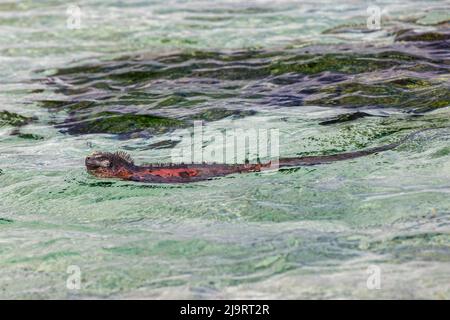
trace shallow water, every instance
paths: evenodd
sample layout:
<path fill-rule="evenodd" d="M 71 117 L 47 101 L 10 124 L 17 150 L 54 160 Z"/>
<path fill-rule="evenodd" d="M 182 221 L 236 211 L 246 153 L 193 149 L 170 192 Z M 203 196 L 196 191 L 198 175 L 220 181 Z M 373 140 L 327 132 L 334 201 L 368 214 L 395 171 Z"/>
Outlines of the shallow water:
<path fill-rule="evenodd" d="M 0 117 L 0 298 L 450 298 L 450 105 L 448 1 L 377 1 L 383 11 L 382 29 L 368 33 L 366 25 L 366 0 L 337 4 L 330 1 L 299 2 L 289 1 L 218 2 L 179 1 L 81 1 L 81 30 L 67 29 L 66 1 L 0 1 L 0 111 L 5 110 Z M 158 185 L 96 179 L 85 172 L 84 157 L 95 150 L 127 150 L 137 162 L 170 162 L 173 149 L 185 144 L 194 120 L 203 120 L 205 134 L 236 128 L 279 130 L 279 156 L 316 155 L 362 149 L 396 141 L 410 132 L 433 127 L 393 150 L 345 162 L 266 173 L 239 175 L 186 185 Z M 67 289 L 67 267 L 77 265 L 83 274 L 80 290 Z M 381 290 L 369 290 L 367 284 L 369 266 L 381 268 Z M 222 147 L 217 141 L 208 141 L 204 148 L 220 151 Z"/>

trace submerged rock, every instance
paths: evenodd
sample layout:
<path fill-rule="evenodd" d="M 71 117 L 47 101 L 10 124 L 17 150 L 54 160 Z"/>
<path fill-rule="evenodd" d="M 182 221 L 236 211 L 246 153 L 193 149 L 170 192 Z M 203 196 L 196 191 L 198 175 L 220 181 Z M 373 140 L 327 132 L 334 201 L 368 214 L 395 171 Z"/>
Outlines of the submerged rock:
<path fill-rule="evenodd" d="M 231 117 L 235 119 L 253 115 L 257 113 L 252 110 L 231 110 L 223 108 L 212 108 L 193 115 L 190 119 L 195 120 L 213 121 L 217 121 L 226 118 Z"/>
<path fill-rule="evenodd" d="M 111 112 L 102 112 L 91 115 L 80 117 L 75 116 L 70 118 L 63 124 L 56 126 L 69 134 L 90 134 L 94 133 L 119 134 L 134 133 L 144 131 L 152 135 L 165 133 L 174 129 L 186 126 L 186 122 L 180 120 L 145 114 L 131 114 Z"/>
<path fill-rule="evenodd" d="M 145 150 L 150 149 L 169 149 L 174 147 L 181 141 L 171 140 L 164 140 L 148 145 L 145 149 Z"/>
<path fill-rule="evenodd" d="M 146 114 L 137 114 L 113 112 L 107 111 L 79 117 L 75 113 L 62 124 L 56 125 L 56 127 L 69 134 L 90 134 L 94 133 L 117 134 L 124 138 L 129 138 L 149 136 L 166 133 L 178 128 L 182 128 L 188 126 L 193 120 L 214 121 L 220 120 L 228 117 L 239 118 L 255 114 L 256 112 L 252 111 L 230 110 L 223 108 L 212 108 L 187 116 L 177 119 Z M 22 135 L 23 138 L 32 138 L 32 135 L 26 137 Z"/>
<path fill-rule="evenodd" d="M 401 78 L 396 80 L 379 81 L 372 83 L 346 82 L 323 87 L 320 91 L 320 98 L 308 100 L 304 103 L 310 105 L 337 106 L 355 108 L 367 107 L 390 108 L 404 110 L 411 112 L 420 113 L 448 106 L 450 105 L 450 91 L 446 83 L 437 81 L 433 83 L 427 80 L 410 78 Z"/>
<path fill-rule="evenodd" d="M 321 125 L 328 125 L 353 121 L 361 118 L 370 117 L 374 117 L 374 115 L 363 112 L 355 112 L 353 113 L 349 113 L 338 115 L 337 117 L 318 123 Z"/>
<path fill-rule="evenodd" d="M 407 42 L 416 41 L 422 41 L 426 42 L 437 41 L 443 41 L 450 40 L 450 32 L 441 32 L 435 31 L 421 32 L 417 32 L 413 30 L 407 29 L 406 30 L 402 30 L 396 33 L 395 41 L 403 41 Z"/>
<path fill-rule="evenodd" d="M 68 118 L 56 126 L 70 134 L 104 133 L 115 134 L 130 138 L 165 133 L 171 130 L 189 125 L 193 120 L 216 121 L 229 117 L 238 118 L 252 116 L 259 108 L 300 107 L 307 105 L 328 106 L 339 108 L 389 108 L 401 112 L 418 114 L 449 106 L 450 96 L 448 72 L 449 51 L 444 49 L 448 42 L 447 33 L 439 30 L 418 35 L 409 30 L 396 32 L 398 43 L 382 47 L 368 45 L 363 47 L 348 45 L 308 47 L 279 50 L 242 50 L 230 52 L 202 51 L 183 52 L 156 57 L 129 56 L 118 59 L 56 70 L 48 84 L 54 86 L 57 93 L 64 95 L 63 99 L 41 101 L 42 105 L 52 112 L 69 112 Z M 322 124 L 350 121 L 364 116 L 359 113 L 352 113 Z"/>
<path fill-rule="evenodd" d="M 10 224 L 14 222 L 13 220 L 6 218 L 0 218 L 0 225 L 3 224 Z"/>
<path fill-rule="evenodd" d="M 351 33 L 370 33 L 378 31 L 378 30 L 367 29 L 367 24 L 345 24 L 343 25 L 339 25 L 322 31 L 322 34 L 330 34 Z"/>
<path fill-rule="evenodd" d="M 20 133 L 16 135 L 21 139 L 30 140 L 43 140 L 46 139 L 42 136 L 30 133 Z"/>
<path fill-rule="evenodd" d="M 418 58 L 404 52 L 386 52 L 370 54 L 344 53 L 330 53 L 314 55 L 298 55 L 285 59 L 281 59 L 273 63 L 268 67 L 271 74 L 276 75 L 293 72 L 310 75 L 317 74 L 324 72 L 331 72 L 349 74 L 354 74 L 366 72 L 370 72 L 387 69 L 400 65 L 405 61 L 410 61 Z"/>
<path fill-rule="evenodd" d="M 34 120 L 34 118 L 28 117 L 23 116 L 16 113 L 14 113 L 6 111 L 0 111 L 0 126 L 10 126 L 19 127 L 27 124 Z"/>

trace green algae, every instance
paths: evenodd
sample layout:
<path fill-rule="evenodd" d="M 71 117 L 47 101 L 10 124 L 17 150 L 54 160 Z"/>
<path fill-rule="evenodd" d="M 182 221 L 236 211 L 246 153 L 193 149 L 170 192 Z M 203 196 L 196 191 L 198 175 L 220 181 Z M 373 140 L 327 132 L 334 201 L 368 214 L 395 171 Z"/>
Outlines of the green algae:
<path fill-rule="evenodd" d="M 250 116 L 255 114 L 256 112 L 249 110 L 231 110 L 223 108 L 210 108 L 194 115 L 188 118 L 193 120 L 216 121 L 226 118 L 231 117 L 235 119 Z"/>
<path fill-rule="evenodd" d="M 213 108 L 195 114 L 191 116 L 187 116 L 182 120 L 145 114 L 136 114 L 109 112 L 102 112 L 87 116 L 81 117 L 72 117 L 67 123 L 56 126 L 65 129 L 68 134 L 90 134 L 95 133 L 122 134 L 138 132 L 144 131 L 150 134 L 162 134 L 170 131 L 174 129 L 186 127 L 190 121 L 194 120 L 215 121 L 229 117 L 239 118 L 255 114 L 255 112 L 251 111 L 230 110 L 221 108 Z M 33 136 L 25 136 L 21 138 L 33 138 Z"/>
<path fill-rule="evenodd" d="M 32 118 L 23 116 L 16 113 L 14 113 L 6 111 L 0 111 L 0 126 L 8 125 L 11 126 L 17 127 L 25 125 L 29 123 L 33 120 Z"/>
<path fill-rule="evenodd" d="M 445 147 L 441 149 L 432 154 L 431 156 L 434 158 L 444 157 L 450 155 L 450 147 Z"/>
<path fill-rule="evenodd" d="M 325 71 L 342 73 L 347 74 L 355 74 L 365 72 L 371 72 L 390 68 L 401 64 L 400 61 L 391 60 L 392 56 L 386 53 L 377 55 L 377 54 L 358 55 L 356 54 L 332 54 L 330 53 L 312 57 L 308 55 L 302 55 L 272 63 L 269 67 L 270 73 L 276 75 L 293 72 L 307 74 L 317 74 Z M 411 55 L 397 53 L 397 55 L 404 59 L 412 59 Z"/>
<path fill-rule="evenodd" d="M 156 105 L 156 107 L 164 108 L 167 107 L 192 107 L 207 101 L 207 99 L 189 99 L 185 97 L 178 95 L 171 95 L 171 96 L 163 100 L 159 101 Z"/>
<path fill-rule="evenodd" d="M 46 139 L 42 136 L 30 133 L 20 133 L 16 136 L 19 138 L 29 140 L 43 140 Z"/>
<path fill-rule="evenodd" d="M 359 24 L 355 23 L 353 24 L 345 24 L 336 26 L 322 31 L 322 34 L 330 34 L 349 33 L 363 33 L 372 32 L 374 31 L 367 28 L 367 24 Z"/>
<path fill-rule="evenodd" d="M 423 79 L 408 77 L 410 78 L 401 78 L 389 81 L 386 82 L 387 85 L 391 85 L 397 88 L 408 89 L 420 89 L 429 87 L 433 85 L 431 81 Z"/>
<path fill-rule="evenodd" d="M 433 83 L 426 80 L 409 78 L 411 79 L 398 79 L 390 81 L 369 84 L 354 82 L 342 83 L 322 88 L 319 92 L 327 94 L 319 99 L 306 100 L 304 104 L 311 105 L 354 107 L 360 107 L 373 106 L 383 108 L 395 108 L 411 110 L 418 112 L 424 112 L 449 106 L 450 104 L 450 92 L 448 88 L 445 84 Z"/>
<path fill-rule="evenodd" d="M 361 112 L 355 112 L 353 113 L 348 113 L 339 115 L 331 119 L 326 120 L 319 123 L 321 125 L 328 125 L 341 123 L 348 122 L 367 117 L 372 117 L 373 115 L 367 113 Z"/>
<path fill-rule="evenodd" d="M 58 109 L 68 105 L 71 102 L 56 100 L 39 100 L 41 107 L 49 109 Z"/>
<path fill-rule="evenodd" d="M 176 79 L 184 77 L 210 78 L 228 80 L 243 80 L 260 79 L 272 75 L 279 75 L 287 73 L 317 74 L 326 71 L 331 71 L 352 74 L 387 69 L 399 65 L 404 61 L 413 61 L 419 59 L 411 54 L 391 50 L 378 53 L 365 53 L 361 54 L 349 53 L 335 53 L 317 54 L 299 53 L 272 51 L 255 51 L 250 50 L 227 53 L 200 51 L 181 53 L 158 58 L 154 61 L 161 64 L 147 63 L 138 60 L 129 65 L 123 62 L 117 63 L 106 63 L 97 66 L 87 65 L 84 70 L 82 66 L 56 70 L 56 75 L 61 75 L 73 77 L 79 75 L 76 79 L 77 84 L 87 83 L 94 79 L 97 84 L 99 79 L 119 82 L 123 84 L 137 83 L 154 79 Z"/>
<path fill-rule="evenodd" d="M 13 223 L 14 221 L 12 219 L 4 218 L 0 218 L 0 225 L 4 225 Z"/>
<path fill-rule="evenodd" d="M 428 42 L 441 41 L 445 41 L 450 39 L 450 33 L 446 33 L 433 31 L 427 32 L 415 32 L 411 30 L 402 30 L 398 32 L 395 38 L 395 41 L 403 41 L 407 42 L 418 41 Z"/>
<path fill-rule="evenodd" d="M 180 120 L 151 115 L 127 114 L 108 112 L 101 112 L 84 118 L 78 119 L 74 119 L 69 124 L 65 124 L 60 127 L 66 128 L 68 133 L 73 134 L 87 134 L 96 133 L 119 134 L 130 133 L 134 132 L 145 131 L 151 134 L 159 134 L 164 133 L 176 128 L 184 127 L 186 124 L 184 121 Z"/>

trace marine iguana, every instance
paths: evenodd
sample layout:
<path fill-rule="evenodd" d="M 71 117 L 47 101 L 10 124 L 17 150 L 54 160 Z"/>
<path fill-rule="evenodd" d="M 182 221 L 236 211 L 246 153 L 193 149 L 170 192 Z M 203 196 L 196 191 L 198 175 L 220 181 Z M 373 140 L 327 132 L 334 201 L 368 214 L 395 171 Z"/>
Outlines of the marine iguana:
<path fill-rule="evenodd" d="M 140 166 L 135 165 L 131 157 L 123 151 L 119 151 L 114 153 L 106 152 L 95 152 L 84 160 L 88 172 L 93 175 L 100 178 L 116 178 L 124 180 L 153 183 L 185 183 L 202 181 L 237 173 L 256 172 L 271 169 L 273 162 L 250 164 L 251 163 L 239 164 L 194 163 L 190 164 L 153 164 Z M 431 128 L 422 130 L 409 134 L 397 142 L 363 150 L 330 155 L 281 158 L 278 161 L 278 168 L 308 166 L 329 163 L 357 158 L 384 151 L 393 149 L 410 139 L 415 135 L 424 131 L 437 128 Z"/>

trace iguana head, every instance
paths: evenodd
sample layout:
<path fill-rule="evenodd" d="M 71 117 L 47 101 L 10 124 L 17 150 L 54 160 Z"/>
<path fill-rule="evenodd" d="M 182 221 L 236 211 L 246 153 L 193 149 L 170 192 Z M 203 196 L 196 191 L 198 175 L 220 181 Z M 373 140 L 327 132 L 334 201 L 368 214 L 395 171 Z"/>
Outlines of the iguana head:
<path fill-rule="evenodd" d="M 121 178 L 125 176 L 130 173 L 130 170 L 133 165 L 133 161 L 127 153 L 119 151 L 115 153 L 103 152 L 95 152 L 91 155 L 86 157 L 85 162 L 86 167 L 88 172 L 93 175 L 97 177 L 106 178 L 110 178 L 114 177 Z"/>

